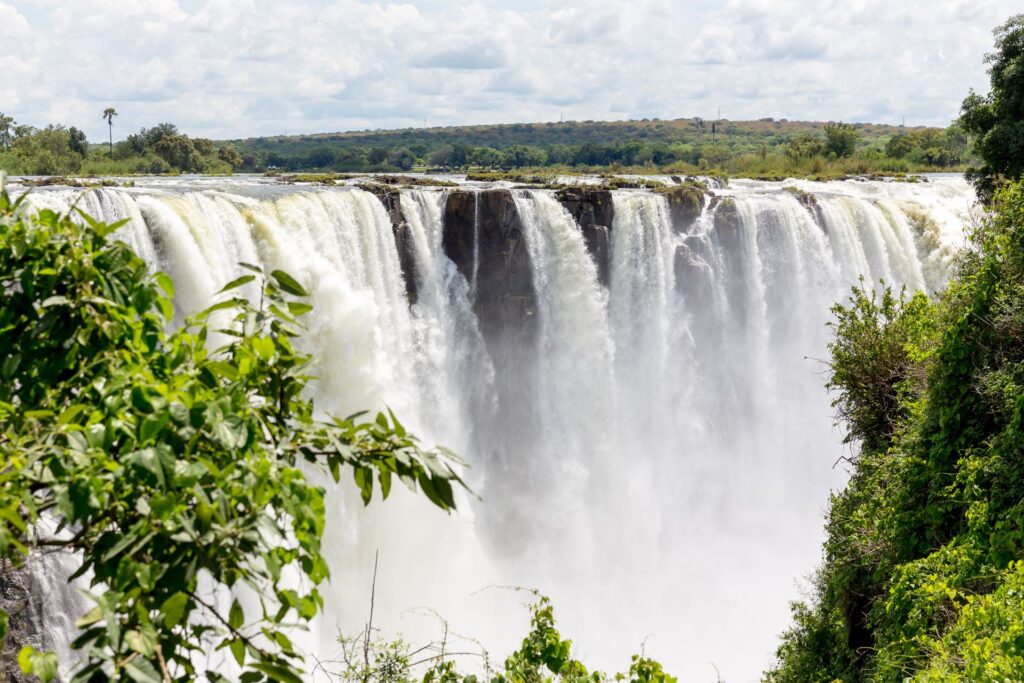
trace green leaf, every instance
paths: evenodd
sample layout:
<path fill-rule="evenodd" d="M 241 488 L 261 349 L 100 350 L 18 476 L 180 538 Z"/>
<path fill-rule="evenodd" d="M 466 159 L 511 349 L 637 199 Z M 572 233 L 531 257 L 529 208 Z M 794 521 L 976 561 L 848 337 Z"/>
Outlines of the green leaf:
<path fill-rule="evenodd" d="M 295 296 L 309 296 L 306 291 L 294 278 L 287 273 L 280 270 L 275 270 L 270 274 L 278 283 L 283 290 Z"/>
<path fill-rule="evenodd" d="M 162 679 L 153 664 L 147 660 L 136 657 L 126 663 L 124 667 L 126 672 L 131 679 L 137 683 L 161 683 Z"/>
<path fill-rule="evenodd" d="M 139 429 L 139 440 L 140 444 L 145 444 L 155 437 L 167 424 L 170 420 L 170 414 L 166 412 L 152 416 L 147 416 L 142 422 Z"/>
<path fill-rule="evenodd" d="M 30 645 L 25 645 L 20 650 L 17 659 L 19 667 L 24 674 L 29 675 L 32 673 L 32 666 L 33 656 L 35 652 L 34 648 Z"/>
<path fill-rule="evenodd" d="M 154 656 L 157 639 L 156 633 L 152 626 L 148 626 L 138 630 L 129 630 L 125 635 L 125 643 L 134 651 L 148 658 Z"/>
<path fill-rule="evenodd" d="M 188 596 L 184 593 L 179 592 L 166 599 L 160 608 L 164 625 L 168 628 L 172 628 L 178 625 L 182 620 L 185 614 L 188 601 Z"/>
<path fill-rule="evenodd" d="M 57 422 L 58 425 L 64 425 L 70 423 L 80 414 L 87 409 L 87 406 L 83 404 L 77 404 L 69 407 L 62 411 Z"/>
<path fill-rule="evenodd" d="M 353 467 L 353 474 L 356 485 L 359 487 L 364 504 L 368 504 L 372 498 L 373 486 L 373 477 L 372 472 L 368 467 Z"/>
<path fill-rule="evenodd" d="M 158 298 L 156 302 L 165 320 L 169 321 L 173 319 L 174 313 L 173 306 L 169 300 L 165 298 Z"/>
<path fill-rule="evenodd" d="M 39 678 L 43 683 L 50 683 L 56 679 L 58 672 L 58 660 L 56 654 L 52 653 L 35 653 L 32 668 L 33 674 Z"/>
<path fill-rule="evenodd" d="M 75 625 L 78 628 L 83 628 L 102 620 L 103 616 L 102 608 L 100 606 L 96 606 L 80 618 L 76 620 Z"/>
<path fill-rule="evenodd" d="M 18 652 L 18 666 L 24 674 L 37 676 L 44 683 L 49 683 L 56 678 L 58 671 L 58 662 L 55 654 L 36 651 L 31 645 L 26 645 Z"/>
<path fill-rule="evenodd" d="M 158 271 L 154 276 L 155 281 L 164 292 L 168 298 L 173 298 L 174 294 L 174 285 L 172 279 L 166 274 Z"/>
<path fill-rule="evenodd" d="M 301 302 L 288 302 L 287 307 L 289 312 L 294 316 L 301 316 L 313 310 L 313 306 L 309 304 Z"/>
<path fill-rule="evenodd" d="M 236 367 L 229 363 L 221 361 L 212 361 L 205 364 L 205 367 L 217 375 L 224 377 L 231 381 L 237 380 L 239 375 Z"/>
<path fill-rule="evenodd" d="M 217 303 L 205 309 L 197 315 L 201 318 L 209 317 L 213 313 L 221 310 L 240 307 L 244 302 L 237 299 L 229 299 Z"/>
<path fill-rule="evenodd" d="M 2 369 L 0 369 L 4 377 L 12 377 L 20 365 L 22 359 L 21 354 L 15 353 L 5 358 L 2 365 Z"/>
<path fill-rule="evenodd" d="M 231 627 L 236 630 L 240 629 L 244 623 L 244 611 L 237 599 L 235 599 L 230 608 L 228 622 Z"/>
<path fill-rule="evenodd" d="M 243 447 L 247 441 L 248 437 L 248 430 L 247 426 L 241 419 L 236 416 L 232 415 L 216 423 L 213 429 L 213 437 L 227 450 L 235 450 Z"/>
<path fill-rule="evenodd" d="M 219 294 L 235 289 L 255 280 L 255 275 L 244 275 L 233 280 L 216 293 Z"/>
<path fill-rule="evenodd" d="M 257 662 L 250 665 L 252 668 L 262 672 L 268 676 L 271 680 L 283 683 L 303 683 L 302 679 L 297 676 L 295 672 L 280 665 L 267 662 Z"/>
<path fill-rule="evenodd" d="M 243 639 L 237 638 L 230 641 L 229 648 L 239 666 L 243 666 L 245 661 L 245 645 Z"/>
<path fill-rule="evenodd" d="M 125 459 L 126 463 L 132 466 L 148 472 L 154 475 L 157 481 L 158 486 L 162 488 L 165 487 L 164 469 L 161 463 L 161 459 L 157 449 L 151 447 L 139 450 L 129 454 Z"/>

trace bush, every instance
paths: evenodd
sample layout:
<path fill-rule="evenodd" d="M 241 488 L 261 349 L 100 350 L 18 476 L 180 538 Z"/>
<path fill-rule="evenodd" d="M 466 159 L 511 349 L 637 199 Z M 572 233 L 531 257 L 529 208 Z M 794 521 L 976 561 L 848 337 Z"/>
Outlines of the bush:
<path fill-rule="evenodd" d="M 324 523 L 324 489 L 307 481 L 301 463 L 323 467 L 338 481 L 344 468 L 351 472 L 367 503 L 377 480 L 386 498 L 396 476 L 446 510 L 454 506 L 452 484 L 459 482 L 446 451 L 423 451 L 393 415 L 378 415 L 375 422 L 315 417 L 312 403 L 303 396 L 308 358 L 293 347 L 308 307 L 302 287 L 284 272 L 263 273 L 256 267 L 224 288 L 223 301 L 170 331 L 173 285 L 165 275 L 150 275 L 146 265 L 127 245 L 112 238 L 114 228 L 81 215 L 81 224 L 47 210 L 31 216 L 4 194 L 0 198 L 0 561 L 21 564 L 27 553 L 64 548 L 96 591 L 88 594 L 94 606 L 77 620 L 84 633 L 74 642 L 84 659 L 73 680 L 225 680 L 219 671 L 197 671 L 205 652 L 226 648 L 245 672 L 243 681 L 298 681 L 302 663 L 281 625 L 311 620 L 323 604 L 317 587 L 329 573 L 319 545 Z M 260 608 L 245 610 L 236 599 L 226 615 L 210 600 L 208 588 L 244 586 L 259 596 Z M 25 670 L 48 682 L 55 676 L 53 657 L 26 647 L 19 660 Z M 244 285 L 263 292 L 260 308 L 234 294 Z M 206 342 L 213 324 L 230 336 L 218 349 Z M 37 524 L 45 515 L 63 531 L 52 535 Z M 290 571 L 305 579 L 300 583 L 282 578 Z M 0 612 L 0 639 L 6 621 Z"/>

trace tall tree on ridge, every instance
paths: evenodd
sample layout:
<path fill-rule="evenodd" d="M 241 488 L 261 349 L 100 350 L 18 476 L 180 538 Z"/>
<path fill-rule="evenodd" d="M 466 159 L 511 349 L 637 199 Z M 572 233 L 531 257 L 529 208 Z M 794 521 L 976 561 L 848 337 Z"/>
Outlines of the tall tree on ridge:
<path fill-rule="evenodd" d="M 116 110 L 112 107 L 107 107 L 103 113 L 103 118 L 108 122 L 109 134 L 109 142 L 110 156 L 113 157 L 112 134 L 112 123 L 113 117 L 117 116 Z"/>
<path fill-rule="evenodd" d="M 0 148 L 9 149 L 12 141 L 12 133 L 15 123 L 14 119 L 10 116 L 0 113 Z"/>

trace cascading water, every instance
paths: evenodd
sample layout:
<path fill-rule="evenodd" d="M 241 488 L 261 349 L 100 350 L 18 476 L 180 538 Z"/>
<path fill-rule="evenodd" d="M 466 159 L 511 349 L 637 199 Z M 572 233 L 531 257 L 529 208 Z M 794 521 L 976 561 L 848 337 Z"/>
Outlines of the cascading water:
<path fill-rule="evenodd" d="M 409 494 L 363 509 L 344 483 L 331 495 L 326 544 L 333 574 L 324 617 L 304 645 L 324 659 L 337 655 L 336 632 L 357 632 L 365 620 L 374 551 L 381 551 L 375 624 L 415 642 L 436 635 L 437 623 L 405 611 L 418 606 L 437 608 L 460 633 L 473 634 L 499 656 L 515 645 L 527 622 L 515 593 L 483 587 L 510 584 L 535 587 L 553 598 L 563 627 L 587 663 L 608 670 L 621 667 L 649 634 L 647 650 L 686 680 L 714 680 L 713 662 L 727 681 L 753 680 L 770 659 L 776 636 L 786 625 L 795 581 L 815 568 L 825 504 L 844 475 L 831 466 L 843 452 L 822 381 L 829 309 L 862 276 L 931 291 L 942 287 L 969 216 L 972 197 L 962 178 L 937 178 L 928 183 L 786 183 L 734 182 L 691 222 L 681 225 L 665 197 L 648 191 L 614 191 L 606 284 L 582 229 L 554 192 L 513 190 L 500 244 L 522 243 L 523 251 L 507 250 L 504 265 L 519 259 L 528 264 L 534 305 L 509 295 L 531 337 L 507 326 L 485 325 L 484 288 L 495 286 L 486 253 L 482 193 L 473 195 L 465 264 L 446 251 L 447 190 L 404 189 L 399 196 L 403 225 L 397 227 L 377 196 L 359 189 L 272 188 L 243 181 L 223 188 L 173 187 L 35 192 L 28 199 L 33 206 L 65 209 L 72 203 L 104 220 L 130 219 L 120 233 L 151 265 L 174 276 L 181 316 L 210 305 L 219 287 L 240 274 L 239 261 L 283 269 L 308 285 L 314 307 L 302 345 L 315 359 L 317 407 L 338 414 L 390 406 L 423 440 L 452 446 L 471 463 L 469 478 L 481 500 L 465 499 L 457 516 L 449 518 Z M 402 247 L 411 258 L 403 274 Z"/>

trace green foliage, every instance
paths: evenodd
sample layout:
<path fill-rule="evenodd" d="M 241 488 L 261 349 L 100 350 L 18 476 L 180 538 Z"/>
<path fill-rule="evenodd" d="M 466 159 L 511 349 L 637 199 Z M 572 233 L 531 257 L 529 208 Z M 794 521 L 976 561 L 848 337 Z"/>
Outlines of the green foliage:
<path fill-rule="evenodd" d="M 974 236 L 975 248 L 963 256 L 957 276 L 942 297 L 933 302 L 856 292 L 847 307 L 837 308 L 836 340 L 832 343 L 832 386 L 851 435 L 862 443 L 848 487 L 831 501 L 824 562 L 812 602 L 794 605 L 794 626 L 783 637 L 776 667 L 766 675 L 771 682 L 838 679 L 844 682 L 922 680 L 1002 681 L 1020 679 L 1024 650 L 1021 563 L 1024 553 L 1024 186 L 1015 183 L 995 193 L 992 212 Z"/>
<path fill-rule="evenodd" d="M 1005 681 L 1024 680 L 1024 596 L 1024 562 L 1015 562 L 1007 571 L 1003 581 L 995 591 L 986 595 L 966 597 L 966 605 L 955 624 L 948 630 L 940 641 L 929 643 L 929 666 L 915 675 L 915 681 L 931 683 L 944 683 L 954 681 L 960 683 L 1001 683 Z"/>
<path fill-rule="evenodd" d="M 31 127 L 14 125 L 13 119 L 0 115 L 0 119 L 6 118 L 9 122 L 5 131 L 0 125 L 0 167 L 19 173 L 34 175 L 58 175 L 78 172 L 81 168 L 87 151 L 84 134 L 76 128 L 66 129 L 62 126 L 51 126 L 38 130 Z"/>
<path fill-rule="evenodd" d="M 945 131 L 937 129 L 926 129 L 895 135 L 885 145 L 885 156 L 898 159 L 907 159 L 916 163 L 940 167 L 951 166 L 961 163 L 967 146 L 966 135 L 955 123 Z"/>
<path fill-rule="evenodd" d="M 220 672 L 202 670 L 206 652 L 224 650 L 233 657 L 247 682 L 301 680 L 301 663 L 284 624 L 307 622 L 323 603 L 317 587 L 329 574 L 320 546 L 324 522 L 324 489 L 309 482 L 302 467 L 323 467 L 337 481 L 349 470 L 366 503 L 377 484 L 386 499 L 396 478 L 446 510 L 455 506 L 452 484 L 460 483 L 448 451 L 424 451 L 390 412 L 371 422 L 318 416 L 306 394 L 308 357 L 295 350 L 301 316 L 309 311 L 302 285 L 283 272 L 265 274 L 255 267 L 224 288 L 223 301 L 171 331 L 173 283 L 163 274 L 152 275 L 126 244 L 111 239 L 115 228 L 81 215 L 81 224 L 47 210 L 32 216 L 0 194 L 0 507 L 0 559 L 17 565 L 38 548 L 63 548 L 74 553 L 93 588 L 85 593 L 94 606 L 77 620 L 83 634 L 73 644 L 84 656 L 74 681 L 224 680 Z M 46 681 L 53 656 L 25 649 L 21 664 Z M 213 603 L 209 588 L 251 595 L 244 603 L 236 598 L 227 614 Z M 263 302 L 258 308 L 234 293 L 250 281 L 260 287 Z M 207 341 L 215 329 L 229 341 L 218 348 Z M 38 523 L 44 518 L 57 525 L 54 534 Z M 288 571 L 305 579 L 299 583 L 282 579 Z"/>
<path fill-rule="evenodd" d="M 3 150 L 22 128 L 0 115 L 0 166 L 13 173 L 29 173 L 34 168 L 55 168 L 53 172 L 115 175 L 182 172 L 229 173 L 233 171 L 406 172 L 417 168 L 475 172 L 544 169 L 544 173 L 617 172 L 686 174 L 724 172 L 734 176 L 780 180 L 791 177 L 834 179 L 850 176 L 945 170 L 962 159 L 965 139 L 953 137 L 943 146 L 922 148 L 902 158 L 882 154 L 887 140 L 904 129 L 865 123 L 850 126 L 857 149 L 847 156 L 828 153 L 823 135 L 828 124 L 767 119 L 756 121 L 717 121 L 713 138 L 707 135 L 708 126 L 690 119 L 613 122 L 575 122 L 371 131 L 215 142 L 183 135 L 173 124 L 165 123 L 128 135 L 124 142 L 110 143 L 110 149 L 88 148 L 77 165 L 57 165 L 30 155 L 16 158 Z M 917 128 L 907 134 L 932 140 L 943 135 L 941 129 Z"/>
<path fill-rule="evenodd" d="M 820 137 L 806 132 L 795 137 L 787 146 L 785 151 L 786 155 L 795 160 L 812 158 L 824 155 L 826 150 L 824 141 Z"/>
<path fill-rule="evenodd" d="M 448 629 L 445 623 L 445 640 L 414 649 L 403 641 L 370 641 L 367 630 L 355 638 L 341 638 L 342 658 L 340 670 L 335 670 L 326 662 L 321 670 L 332 679 L 350 683 L 410 683 L 416 680 L 426 683 L 576 683 L 609 683 L 613 681 L 627 681 L 631 683 L 677 683 L 677 679 L 667 674 L 660 663 L 641 654 L 633 656 L 628 671 L 609 676 L 599 671 L 591 671 L 572 655 L 572 642 L 563 638 L 557 628 L 550 600 L 535 591 L 530 591 L 537 600 L 530 607 L 530 629 L 518 649 L 506 658 L 500 670 L 492 672 L 486 651 L 453 653 L 447 648 Z M 471 655 L 482 658 L 484 678 L 462 672 L 455 660 Z M 422 670 L 422 676 L 415 675 L 415 670 Z"/>
<path fill-rule="evenodd" d="M 923 356 L 922 346 L 931 331 L 929 301 L 920 292 L 908 299 L 903 291 L 897 296 L 883 282 L 881 295 L 866 288 L 862 279 L 860 287 L 854 288 L 846 306 L 838 304 L 831 309 L 836 319 L 830 324 L 835 334 L 829 346 L 831 358 L 828 386 L 837 394 L 832 404 L 839 420 L 847 426 L 846 442 L 860 442 L 865 451 L 876 452 L 887 448 L 901 422 L 906 418 L 909 406 L 919 393 L 922 376 L 913 373 Z"/>
<path fill-rule="evenodd" d="M 838 158 L 850 157 L 854 152 L 858 143 L 859 135 L 855 127 L 849 124 L 830 122 L 824 127 L 825 141 L 825 152 Z"/>
<path fill-rule="evenodd" d="M 985 96 L 979 95 L 972 90 L 962 104 L 960 124 L 965 131 L 974 138 L 974 150 L 984 163 L 971 174 L 981 196 L 988 201 L 992 198 L 994 189 L 1005 179 L 1015 179 L 1024 176 L 1024 14 L 1018 14 L 994 31 L 996 51 L 986 56 L 989 69 L 991 92 Z"/>
<path fill-rule="evenodd" d="M 709 124 L 689 119 L 619 122 L 570 122 L 373 131 L 238 140 L 231 142 L 254 159 L 256 164 L 283 170 L 384 171 L 420 167 L 455 170 L 470 169 L 476 174 L 481 170 L 545 169 L 552 172 L 619 170 L 689 174 L 717 169 L 742 177 L 844 176 L 850 174 L 887 173 L 943 168 L 930 162 L 887 158 L 880 153 L 886 141 L 901 128 L 868 124 L 852 125 L 859 149 L 853 156 L 828 158 L 823 135 L 826 124 L 767 119 L 756 121 L 716 121 L 716 134 L 712 140 Z M 410 167 L 407 152 L 415 158 Z"/>

